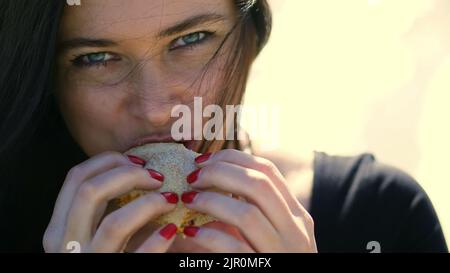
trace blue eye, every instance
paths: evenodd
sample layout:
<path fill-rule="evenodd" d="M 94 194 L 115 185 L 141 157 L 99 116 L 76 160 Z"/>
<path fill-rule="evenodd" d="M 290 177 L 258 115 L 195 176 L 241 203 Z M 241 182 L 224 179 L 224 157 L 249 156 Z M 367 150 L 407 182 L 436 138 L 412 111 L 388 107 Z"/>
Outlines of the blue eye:
<path fill-rule="evenodd" d="M 179 38 L 173 42 L 170 48 L 170 50 L 174 50 L 175 49 L 193 45 L 197 44 L 203 41 L 207 38 L 213 33 L 209 32 L 196 32 L 184 36 Z"/>
<path fill-rule="evenodd" d="M 110 53 L 104 52 L 99 52 L 95 53 L 91 53 L 79 56 L 78 56 L 72 61 L 74 65 L 79 66 L 85 66 L 102 65 L 106 66 L 109 61 L 115 61 L 120 60 L 120 58 Z"/>

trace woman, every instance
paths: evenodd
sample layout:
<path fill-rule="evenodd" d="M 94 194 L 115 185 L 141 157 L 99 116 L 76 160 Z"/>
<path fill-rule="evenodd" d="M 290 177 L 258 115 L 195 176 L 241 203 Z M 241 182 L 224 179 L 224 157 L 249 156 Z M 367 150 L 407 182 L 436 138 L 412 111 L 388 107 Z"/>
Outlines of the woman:
<path fill-rule="evenodd" d="M 439 223 L 432 206 L 422 189 L 406 174 L 378 163 L 369 154 L 346 158 L 317 153 L 310 161 L 301 161 L 280 156 L 245 153 L 250 143 L 236 140 L 188 141 L 185 146 L 204 154 L 196 159 L 199 170 L 186 178 L 196 190 L 179 197 L 189 207 L 216 217 L 220 221 L 205 226 L 186 228 L 187 239 L 177 237 L 171 225 L 148 231 L 145 226 L 151 219 L 174 208 L 169 196 L 151 193 L 105 216 L 105 210 L 109 201 L 134 188 L 153 190 L 164 184 L 164 177 L 156 170 L 145 170 L 139 158 L 128 158 L 122 153 L 139 143 L 171 141 L 172 108 L 180 104 L 192 106 L 195 97 L 202 97 L 203 104 L 236 105 L 241 103 L 250 66 L 267 40 L 270 32 L 270 10 L 265 0 L 189 0 L 111 0 L 82 1 L 80 6 L 70 6 L 61 1 L 34 2 L 13 0 L 0 3 L 0 21 L 3 68 L 0 72 L 1 108 L 1 230 L 4 235 L 0 242 L 2 251 L 32 251 L 65 252 L 70 241 L 80 242 L 82 252 L 314 252 L 420 251 L 447 252 L 446 246 Z M 207 190 L 212 186 L 245 197 L 248 202 L 219 195 Z"/>

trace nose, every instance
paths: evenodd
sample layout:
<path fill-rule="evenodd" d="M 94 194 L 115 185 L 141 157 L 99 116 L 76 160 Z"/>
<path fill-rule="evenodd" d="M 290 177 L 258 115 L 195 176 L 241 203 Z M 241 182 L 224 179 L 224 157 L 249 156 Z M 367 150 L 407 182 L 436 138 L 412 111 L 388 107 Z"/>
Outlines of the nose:
<path fill-rule="evenodd" d="M 155 127 L 164 127 L 169 123 L 171 118 L 171 114 L 172 104 L 162 104 L 158 105 L 155 103 L 147 103 L 150 105 L 142 107 L 144 108 L 140 117 L 142 119 L 143 119 L 151 125 Z"/>
<path fill-rule="evenodd" d="M 142 65 L 138 74 L 134 78 L 132 94 L 131 113 L 140 119 L 145 119 L 145 121 L 156 127 L 162 127 L 170 122 L 172 108 L 181 102 L 182 91 L 183 87 L 172 83 L 170 76 L 172 75 L 167 75 L 160 67 L 151 61 L 149 61 Z"/>

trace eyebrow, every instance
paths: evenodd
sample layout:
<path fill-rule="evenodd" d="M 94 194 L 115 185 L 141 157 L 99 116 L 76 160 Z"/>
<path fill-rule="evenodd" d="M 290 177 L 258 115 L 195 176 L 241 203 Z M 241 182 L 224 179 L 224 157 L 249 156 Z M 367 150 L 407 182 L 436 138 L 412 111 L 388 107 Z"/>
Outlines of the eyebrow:
<path fill-rule="evenodd" d="M 221 15 L 214 13 L 208 13 L 210 14 L 205 14 L 193 16 L 173 26 L 161 31 L 157 36 L 159 38 L 170 36 L 184 31 L 202 24 L 209 23 L 213 23 L 226 20 L 225 19 L 225 17 Z"/>
<path fill-rule="evenodd" d="M 161 38 L 168 37 L 174 35 L 203 24 L 208 23 L 213 23 L 226 20 L 224 19 L 226 18 L 222 15 L 214 13 L 209 13 L 207 14 L 195 15 L 180 22 L 173 26 L 167 28 L 159 32 L 156 37 Z M 80 37 L 71 39 L 60 42 L 57 49 L 60 51 L 65 51 L 71 49 L 83 47 L 103 47 L 116 46 L 119 44 L 113 40 L 107 39 L 96 39 Z"/>
<path fill-rule="evenodd" d="M 58 46 L 59 51 L 65 51 L 71 49 L 82 47 L 104 47 L 113 46 L 117 45 L 117 43 L 111 40 L 105 39 L 100 39 L 80 38 L 75 38 L 61 42 Z"/>

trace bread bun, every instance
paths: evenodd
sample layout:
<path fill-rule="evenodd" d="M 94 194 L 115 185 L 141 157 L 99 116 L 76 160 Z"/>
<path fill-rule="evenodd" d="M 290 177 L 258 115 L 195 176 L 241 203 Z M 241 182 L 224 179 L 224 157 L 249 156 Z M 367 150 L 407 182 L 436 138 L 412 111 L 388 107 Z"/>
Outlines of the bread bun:
<path fill-rule="evenodd" d="M 136 156 L 147 161 L 144 168 L 156 170 L 165 176 L 164 181 L 161 188 L 156 191 L 161 192 L 173 192 L 181 196 L 183 192 L 193 190 L 186 181 L 186 177 L 197 168 L 194 160 L 199 154 L 186 148 L 182 144 L 174 143 L 152 143 L 130 149 L 124 154 Z M 215 218 L 186 208 L 180 200 L 174 210 L 157 218 L 152 222 L 160 225 L 164 225 L 170 223 L 177 225 L 179 233 L 183 231 L 184 227 L 192 225 L 199 226 L 216 220 Z M 148 193 L 148 191 L 138 190 L 133 191 L 120 197 L 115 200 L 117 206 L 121 207 L 139 197 Z"/>

